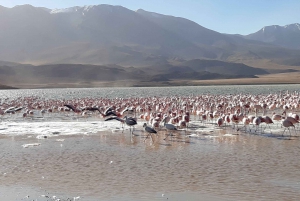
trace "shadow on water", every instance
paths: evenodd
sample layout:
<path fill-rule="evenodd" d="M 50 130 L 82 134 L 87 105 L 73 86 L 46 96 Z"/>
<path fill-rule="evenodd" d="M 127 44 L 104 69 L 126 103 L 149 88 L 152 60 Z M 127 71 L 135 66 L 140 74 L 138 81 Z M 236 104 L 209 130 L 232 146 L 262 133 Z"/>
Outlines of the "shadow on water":
<path fill-rule="evenodd" d="M 159 143 L 159 145 L 166 146 L 171 146 L 173 145 L 169 143 L 167 144 Z"/>
<path fill-rule="evenodd" d="M 248 135 L 258 136 L 262 137 L 275 139 L 282 140 L 295 140 L 300 138 L 300 137 L 298 134 L 297 136 L 293 135 L 289 136 L 289 135 L 276 134 L 272 133 L 259 133 L 247 132 L 243 132 L 243 134 Z"/>

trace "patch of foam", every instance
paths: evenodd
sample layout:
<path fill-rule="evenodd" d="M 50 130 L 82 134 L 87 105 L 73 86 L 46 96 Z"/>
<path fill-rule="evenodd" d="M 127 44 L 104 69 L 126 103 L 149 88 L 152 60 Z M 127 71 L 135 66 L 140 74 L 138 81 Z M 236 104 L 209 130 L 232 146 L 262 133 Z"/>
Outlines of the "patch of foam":
<path fill-rule="evenodd" d="M 191 134 L 187 136 L 191 137 L 195 137 L 196 138 L 200 136 L 197 134 Z"/>
<path fill-rule="evenodd" d="M 26 148 L 33 147 L 41 145 L 40 143 L 34 143 L 30 144 L 25 144 L 21 146 L 24 148 Z"/>
<path fill-rule="evenodd" d="M 196 130 L 197 131 L 208 133 L 214 132 L 215 131 L 210 128 L 204 128 L 206 129 Z"/>
<path fill-rule="evenodd" d="M 37 135 L 39 139 L 44 139 L 44 136 L 51 137 L 51 136 L 68 135 L 85 134 L 83 135 L 95 134 L 101 131 L 108 131 L 112 130 L 116 132 L 117 131 L 122 129 L 119 122 L 115 121 L 103 122 L 105 121 L 84 121 L 80 122 L 74 121 L 70 121 L 68 122 L 2 122 L 0 126 L 0 135 L 23 135 L 30 134 Z"/>
<path fill-rule="evenodd" d="M 215 136 L 209 135 L 204 137 L 208 138 L 219 138 L 219 136 Z"/>
<path fill-rule="evenodd" d="M 122 131 L 123 131 L 123 129 L 118 128 L 110 130 L 113 132 L 111 133 L 116 133 Z"/>
<path fill-rule="evenodd" d="M 222 136 L 227 137 L 234 137 L 238 135 L 230 134 L 226 134 Z"/>

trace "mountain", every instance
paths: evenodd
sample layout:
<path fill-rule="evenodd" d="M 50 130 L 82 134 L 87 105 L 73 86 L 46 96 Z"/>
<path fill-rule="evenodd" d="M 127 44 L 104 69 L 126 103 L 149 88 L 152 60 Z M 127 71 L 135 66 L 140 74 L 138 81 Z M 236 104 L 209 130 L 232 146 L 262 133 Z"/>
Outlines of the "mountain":
<path fill-rule="evenodd" d="M 289 65 L 291 59 L 297 59 L 300 51 L 287 49 L 283 47 L 280 47 L 274 44 L 270 44 L 265 42 L 253 40 L 249 40 L 245 39 L 242 35 L 238 35 L 222 34 L 212 30 L 210 30 L 194 22 L 184 18 L 165 15 L 160 14 L 139 9 L 137 12 L 138 13 L 150 21 L 156 24 L 162 28 L 167 30 L 172 33 L 177 35 L 194 44 L 200 47 L 204 47 L 214 52 L 218 56 L 210 59 L 216 59 L 225 61 L 236 62 L 242 62 L 246 60 L 262 60 L 266 59 L 276 63 L 285 64 Z M 197 58 L 203 58 L 202 56 Z M 295 64 L 297 62 L 292 62 Z"/>
<path fill-rule="evenodd" d="M 272 44 L 287 48 L 296 49 L 300 49 L 300 24 L 296 23 L 295 24 L 291 24 L 283 26 L 274 25 L 270 26 L 266 26 L 264 27 L 260 30 L 254 33 L 244 36 L 244 38 L 252 40 L 261 41 L 263 42 Z"/>
<path fill-rule="evenodd" d="M 0 14 L 0 27 L 4 27 L 0 30 L 0 60 L 34 63 L 91 63 L 95 64 L 120 63 L 124 62 L 131 63 L 142 61 L 150 55 L 165 56 L 179 56 L 187 58 L 196 58 L 200 57 L 211 58 L 217 58 L 216 53 L 210 49 L 202 48 L 183 38 L 164 29 L 135 12 L 120 6 L 103 5 L 79 7 L 49 11 L 43 8 L 39 8 L 28 5 L 14 7 L 10 9 L 5 9 Z"/>
<path fill-rule="evenodd" d="M 285 62 L 299 57 L 300 51 L 281 48 L 275 45 L 253 40 L 247 40 L 241 36 L 222 34 L 205 28 L 198 24 L 187 19 L 159 14 L 142 10 L 133 11 L 121 6 L 99 5 L 58 9 L 53 10 L 29 5 L 23 5 L 10 8 L 0 7 L 0 60 L 40 65 L 41 64 L 92 64 L 101 65 L 114 64 L 124 66 L 138 66 L 143 67 L 150 66 L 162 61 L 166 62 L 173 58 L 178 58 L 186 60 L 199 59 L 206 59 L 241 62 L 245 59 L 268 59 L 277 62 Z"/>
<path fill-rule="evenodd" d="M 142 9 L 135 11 L 150 21 L 156 24 L 162 28 L 167 30 L 172 33 L 176 34 L 182 38 L 190 42 L 200 46 L 206 46 L 206 48 L 217 47 L 221 47 L 220 44 L 225 43 L 230 43 L 234 45 L 235 41 L 225 35 L 212 30 L 210 30 L 194 22 L 184 18 L 165 15 L 160 14 L 146 11 Z"/>
<path fill-rule="evenodd" d="M 247 36 L 224 34 L 208 29 L 188 19 L 150 12 L 141 9 L 133 11 L 121 6 L 99 5 L 81 7 L 77 6 L 63 9 L 50 9 L 28 5 L 24 5 L 11 8 L 0 7 L 0 78 L 1 84 L 18 87 L 29 86 L 33 87 L 40 86 L 64 87 L 69 86 L 109 86 L 113 85 L 124 86 L 147 86 L 164 83 L 166 85 L 187 83 L 186 80 L 226 79 L 239 78 L 255 78 L 271 73 L 291 73 L 299 71 L 300 61 L 300 49 L 291 49 L 287 46 L 280 46 L 276 43 L 269 40 L 261 40 Z M 296 44 L 299 40 L 296 36 L 298 25 L 286 27 L 293 35 Z M 107 84 L 104 85 L 92 84 L 100 82 Z M 277 64 L 273 70 L 273 64 Z"/>

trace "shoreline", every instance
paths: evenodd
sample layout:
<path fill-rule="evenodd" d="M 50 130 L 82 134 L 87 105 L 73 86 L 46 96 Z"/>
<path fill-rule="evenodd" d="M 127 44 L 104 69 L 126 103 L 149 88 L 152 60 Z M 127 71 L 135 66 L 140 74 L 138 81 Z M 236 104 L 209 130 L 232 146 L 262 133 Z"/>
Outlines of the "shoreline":
<path fill-rule="evenodd" d="M 120 87 L 167 87 L 190 86 L 211 86 L 234 85 L 271 85 L 294 84 L 300 84 L 300 72 L 293 72 L 291 73 L 269 74 L 265 75 L 261 75 L 256 78 L 250 78 L 228 79 L 199 80 L 175 80 L 163 81 L 151 82 L 139 80 L 121 80 L 112 82 L 106 81 L 95 81 L 87 82 L 83 81 L 77 82 L 66 82 L 44 83 L 21 83 L 23 82 L 15 83 L 3 83 L 15 88 L 22 89 L 37 89 L 68 88 L 97 88 Z"/>
<path fill-rule="evenodd" d="M 77 83 L 53 84 L 49 83 L 45 84 L 18 84 L 12 85 L 6 88 L 1 88 L 0 90 L 21 89 L 43 89 L 66 88 L 117 88 L 128 87 L 132 88 L 139 87 L 146 87 L 144 88 L 153 87 L 176 87 L 181 86 L 185 87 L 218 86 L 228 86 L 239 85 L 244 86 L 251 85 L 255 86 L 256 85 L 293 85 L 300 84 L 300 79 L 296 81 L 293 80 L 289 81 L 275 82 L 270 82 L 255 80 L 231 80 L 233 81 L 225 80 L 186 80 L 180 81 L 176 80 L 167 83 L 163 82 L 157 82 L 153 83 L 141 82 L 138 83 L 134 82 L 122 81 L 106 83 L 102 83 L 82 84 Z M 255 79 L 257 78 L 252 78 Z"/>

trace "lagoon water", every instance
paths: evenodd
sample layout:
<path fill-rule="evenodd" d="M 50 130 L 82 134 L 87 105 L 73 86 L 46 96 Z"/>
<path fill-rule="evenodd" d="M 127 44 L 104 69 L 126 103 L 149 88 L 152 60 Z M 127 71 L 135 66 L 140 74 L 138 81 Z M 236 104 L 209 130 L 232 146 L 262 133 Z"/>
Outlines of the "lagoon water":
<path fill-rule="evenodd" d="M 291 91 L 300 91 L 300 84 L 291 84 L 289 85 L 236 85 L 214 86 L 191 86 L 187 87 L 185 86 L 163 87 L 154 87 L 118 88 L 78 88 L 56 89 L 31 89 L 9 90 L 0 90 L 0 99 L 9 98 L 21 97 L 28 96 L 35 96 L 42 97 L 46 99 L 59 99 L 57 98 L 66 99 L 81 98 L 85 97 L 94 98 L 100 97 L 107 98 L 113 98 L 120 97 L 118 98 L 135 97 L 143 97 L 156 96 L 160 97 L 171 96 L 187 96 L 203 94 L 241 94 L 239 93 L 248 94 L 260 94 L 277 93 L 288 90 Z"/>
<path fill-rule="evenodd" d="M 134 136 L 130 135 L 127 127 L 123 132 L 118 122 L 104 122 L 96 118 L 86 119 L 75 119 L 52 115 L 42 119 L 24 120 L 20 117 L 13 118 L 3 117 L 0 126 L 0 198 L 5 201 L 16 200 L 68 200 L 122 200 L 235 200 L 299 200 L 300 194 L 300 163 L 299 159 L 300 145 L 299 133 L 289 137 L 278 135 L 246 133 L 236 131 L 230 128 L 218 129 L 211 125 L 204 125 L 195 119 L 190 123 L 197 129 L 190 129 L 187 134 L 183 131 L 178 131 L 176 135 L 168 140 L 163 140 L 167 131 L 161 131 L 154 139 L 154 143 L 148 139 L 144 142 L 146 134 L 141 129 L 142 121 L 140 121 Z M 65 89 L 21 90 L 8 90 L 0 91 L 1 99 L 18 97 L 35 96 L 47 99 L 55 99 L 60 98 L 67 99 L 89 97 L 101 97 L 114 98 L 118 97 L 175 96 L 187 96 L 206 93 L 217 94 L 232 94 L 243 93 L 256 94 L 285 91 L 298 91 L 300 85 L 268 85 L 266 86 L 218 86 L 196 87 L 142 88 Z M 274 125 L 272 129 L 281 129 Z M 22 145 L 28 145 L 27 149 Z"/>

